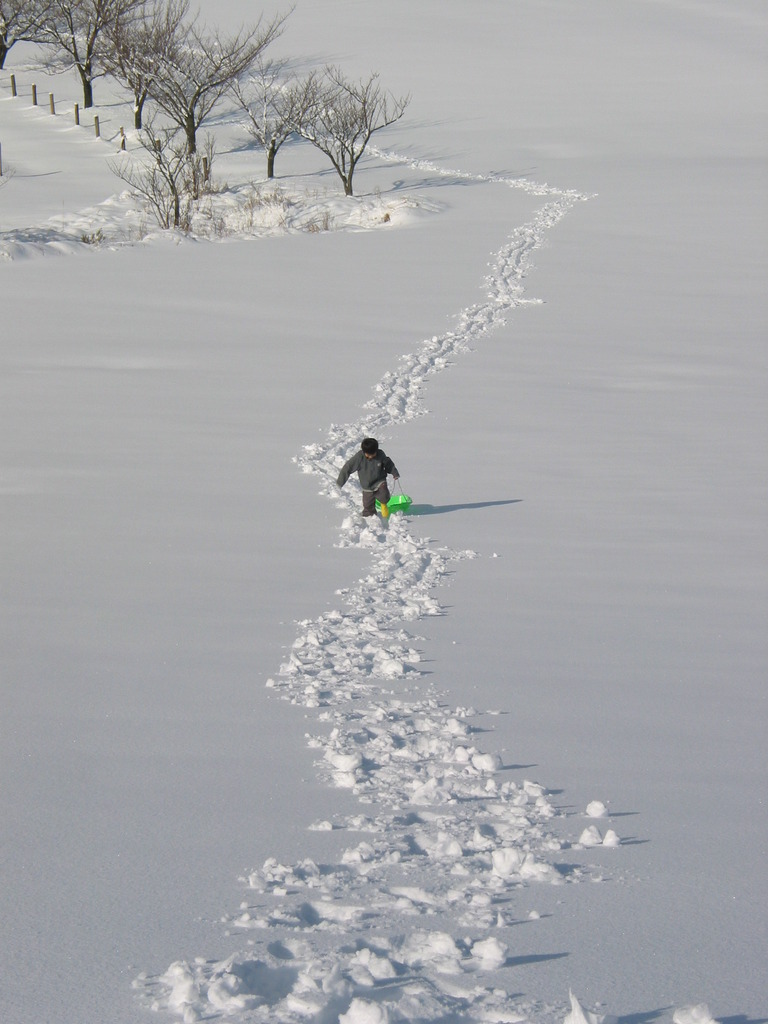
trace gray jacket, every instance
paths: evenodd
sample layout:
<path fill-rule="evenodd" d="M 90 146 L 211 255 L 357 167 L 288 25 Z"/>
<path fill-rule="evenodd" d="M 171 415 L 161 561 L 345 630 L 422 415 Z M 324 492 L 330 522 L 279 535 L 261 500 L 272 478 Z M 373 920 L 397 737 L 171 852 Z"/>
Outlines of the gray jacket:
<path fill-rule="evenodd" d="M 385 454 L 383 450 L 379 449 L 376 455 L 371 459 L 366 458 L 363 452 L 359 451 L 344 464 L 336 481 L 339 487 L 343 487 L 351 474 L 356 471 L 363 491 L 375 491 L 386 480 L 387 474 L 391 474 L 395 479 L 399 478 L 399 473 L 392 460 Z"/>

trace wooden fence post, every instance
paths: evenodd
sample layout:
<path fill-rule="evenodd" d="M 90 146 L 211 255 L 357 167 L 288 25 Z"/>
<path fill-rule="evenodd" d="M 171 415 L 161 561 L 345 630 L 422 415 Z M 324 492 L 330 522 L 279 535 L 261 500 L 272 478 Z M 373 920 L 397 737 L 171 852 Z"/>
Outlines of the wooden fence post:
<path fill-rule="evenodd" d="M 51 92 L 49 96 L 50 111 L 51 115 L 55 115 L 55 111 L 54 94 Z"/>
<path fill-rule="evenodd" d="M 74 121 L 76 126 L 80 125 L 79 107 L 78 103 L 74 103 Z"/>
<path fill-rule="evenodd" d="M 17 91 L 15 74 L 10 74 L 10 80 L 12 97 L 17 97 Z"/>
<path fill-rule="evenodd" d="M 36 84 L 32 84 L 32 103 L 35 107 L 37 104 L 37 88 Z"/>
<path fill-rule="evenodd" d="M 2 147 L 0 143 L 0 178 L 2 178 Z"/>
<path fill-rule="evenodd" d="M 99 119 L 98 115 L 94 115 L 94 126 L 95 134 L 96 138 L 100 138 L 100 130 Z"/>
<path fill-rule="evenodd" d="M 120 147 L 121 151 L 126 151 L 126 139 L 123 127 L 120 127 Z"/>

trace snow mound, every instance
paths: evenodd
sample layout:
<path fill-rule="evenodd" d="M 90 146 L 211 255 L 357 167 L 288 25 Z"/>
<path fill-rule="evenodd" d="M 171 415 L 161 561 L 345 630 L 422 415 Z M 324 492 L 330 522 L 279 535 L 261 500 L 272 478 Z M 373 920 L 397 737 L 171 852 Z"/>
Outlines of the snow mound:
<path fill-rule="evenodd" d="M 388 1024 L 389 1016 L 385 1008 L 379 1004 L 356 998 L 352 1002 L 348 1011 L 339 1017 L 339 1024 Z"/>
<path fill-rule="evenodd" d="M 702 1003 L 682 1007 L 675 1010 L 673 1016 L 673 1020 L 674 1024 L 717 1024 L 711 1015 L 707 1004 Z"/>
<path fill-rule="evenodd" d="M 586 816 L 593 818 L 601 818 L 607 816 L 607 807 L 601 800 L 594 800 L 589 803 L 586 808 Z"/>

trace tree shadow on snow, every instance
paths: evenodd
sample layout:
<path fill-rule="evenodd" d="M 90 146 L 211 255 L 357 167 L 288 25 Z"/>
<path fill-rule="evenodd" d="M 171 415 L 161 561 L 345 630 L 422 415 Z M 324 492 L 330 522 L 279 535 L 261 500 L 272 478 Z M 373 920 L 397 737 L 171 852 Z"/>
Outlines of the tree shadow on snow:
<path fill-rule="evenodd" d="M 408 181 L 404 179 L 398 179 L 393 182 L 391 189 L 387 190 L 388 194 L 402 191 L 414 192 L 420 189 L 432 189 L 449 186 L 465 188 L 471 188 L 488 184 L 484 179 L 468 179 L 457 173 L 439 174 L 425 177 L 417 181 Z"/>
<path fill-rule="evenodd" d="M 473 510 L 520 503 L 523 499 L 513 499 L 509 500 L 502 500 L 445 505 L 417 504 L 412 504 L 408 511 L 408 515 L 431 515 L 442 514 L 466 510 Z"/>
<path fill-rule="evenodd" d="M 649 1024 L 663 1016 L 667 1016 L 674 1007 L 666 1006 L 655 1010 L 635 1013 L 619 1016 L 616 1024 Z M 726 1017 L 718 1017 L 719 1024 L 768 1024 L 768 1018 L 750 1018 L 743 1013 Z"/>
<path fill-rule="evenodd" d="M 651 1011 L 639 1012 L 618 1017 L 618 1024 L 649 1024 L 669 1012 L 670 1007 L 664 1007 Z"/>
<path fill-rule="evenodd" d="M 504 965 L 505 968 L 515 967 L 556 960 L 570 956 L 565 951 L 560 953 L 540 954 L 532 954 L 506 958 Z"/>

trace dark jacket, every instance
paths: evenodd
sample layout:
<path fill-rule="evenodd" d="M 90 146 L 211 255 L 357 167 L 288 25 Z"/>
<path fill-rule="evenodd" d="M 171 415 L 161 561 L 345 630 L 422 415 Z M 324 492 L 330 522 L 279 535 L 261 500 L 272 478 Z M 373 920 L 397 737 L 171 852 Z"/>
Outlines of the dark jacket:
<path fill-rule="evenodd" d="M 386 481 L 387 474 L 391 474 L 396 480 L 400 476 L 392 460 L 380 449 L 372 459 L 367 459 L 362 451 L 359 451 L 345 463 L 338 476 L 337 483 L 339 487 L 343 487 L 351 474 L 356 471 L 363 490 L 373 491 Z"/>

